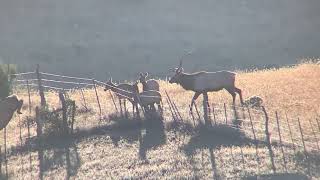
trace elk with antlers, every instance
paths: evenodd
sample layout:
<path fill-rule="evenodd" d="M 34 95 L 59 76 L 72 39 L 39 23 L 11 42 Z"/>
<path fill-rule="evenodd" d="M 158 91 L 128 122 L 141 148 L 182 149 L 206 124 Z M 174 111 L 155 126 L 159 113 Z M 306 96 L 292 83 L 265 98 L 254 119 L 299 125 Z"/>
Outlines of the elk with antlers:
<path fill-rule="evenodd" d="M 227 90 L 232 96 L 233 100 L 233 104 L 235 104 L 236 93 L 238 93 L 240 97 L 241 104 L 243 104 L 242 94 L 240 89 L 235 86 L 235 79 L 236 73 L 228 71 L 207 72 L 203 71 L 190 74 L 186 73 L 183 72 L 182 64 L 182 60 L 180 60 L 180 64 L 178 68 L 175 69 L 175 74 L 169 81 L 169 83 L 174 83 L 179 84 L 186 90 L 190 90 L 195 92 L 194 96 L 193 96 L 190 108 L 190 111 L 192 111 L 193 103 L 194 105 L 195 101 L 199 96 L 200 95 L 208 92 L 219 91 L 223 89 Z"/>

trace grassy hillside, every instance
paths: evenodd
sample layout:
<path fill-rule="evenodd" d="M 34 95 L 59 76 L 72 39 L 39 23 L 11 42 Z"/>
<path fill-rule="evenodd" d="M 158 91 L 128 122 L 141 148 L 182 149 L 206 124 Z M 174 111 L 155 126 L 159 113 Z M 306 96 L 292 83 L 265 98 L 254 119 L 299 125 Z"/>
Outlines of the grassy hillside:
<path fill-rule="evenodd" d="M 92 178 L 96 179 L 117 178 L 153 178 L 157 177 L 170 178 L 197 178 L 206 179 L 214 177 L 237 179 L 258 175 L 264 175 L 271 176 L 272 174 L 267 148 L 260 144 L 258 150 L 260 159 L 258 165 L 255 156 L 256 151 L 250 133 L 237 131 L 221 124 L 208 130 L 204 129 L 200 123 L 194 126 L 188 112 L 188 106 L 194 93 L 187 92 L 177 85 L 172 85 L 165 81 L 160 81 L 161 92 L 163 96 L 166 90 L 177 105 L 184 119 L 180 127 L 175 131 L 168 105 L 164 99 L 164 110 L 163 121 L 156 118 L 141 122 L 131 118 L 127 119 L 117 116 L 109 93 L 104 92 L 102 87 L 98 89 L 105 119 L 99 124 L 99 112 L 94 91 L 89 88 L 84 92 L 90 111 L 86 113 L 79 110 L 83 110 L 81 95 L 78 91 L 68 93 L 71 99 L 75 100 L 79 109 L 76 121 L 77 130 L 75 136 L 71 138 L 60 139 L 48 138 L 42 150 L 45 156 L 44 171 L 44 177 L 63 179 L 68 175 L 73 179 L 85 179 Z M 285 111 L 293 124 L 298 123 L 294 120 L 300 117 L 305 134 L 312 136 L 312 131 L 307 120 L 312 119 L 316 130 L 315 118 L 320 112 L 320 93 L 319 89 L 320 65 L 312 63 L 305 63 L 291 67 L 278 69 L 248 72 L 238 72 L 236 83 L 238 87 L 242 89 L 244 97 L 255 95 L 262 97 L 271 120 L 274 124 L 275 111 L 279 111 L 280 123 L 285 124 Z M 39 171 L 37 158 L 40 151 L 33 144 L 29 150 L 24 150 L 17 154 L 12 151 L 9 155 L 8 168 L 12 178 L 33 178 L 38 177 Z M 7 128 L 8 138 L 8 147 L 16 146 L 20 143 L 19 136 L 19 126 L 25 123 L 28 112 L 28 98 L 25 90 L 16 89 L 16 93 L 26 102 L 23 108 L 24 115 L 14 117 Z M 302 155 L 285 146 L 288 176 L 297 176 L 297 174 L 308 174 L 306 166 Z M 224 122 L 223 116 L 219 115 L 219 110 L 224 102 L 229 107 L 232 101 L 230 95 L 222 91 L 210 94 L 209 99 L 217 109 L 217 114 L 218 121 Z M 282 174 L 286 171 L 282 163 L 281 148 L 274 144 L 275 160 L 278 173 Z M 319 170 L 319 154 L 314 154 L 311 163 L 311 177 L 320 178 Z M 47 92 L 46 96 L 51 109 L 61 106 L 56 92 Z M 32 109 L 39 104 L 39 98 L 36 93 L 32 91 Z M 22 129 L 22 138 L 24 144 L 27 133 L 25 124 Z M 255 118 L 257 127 L 263 127 L 263 121 Z M 197 100 L 198 107 L 201 107 L 202 97 Z M 32 125 L 31 134 L 35 136 L 35 127 Z M 284 139 L 288 139 L 288 134 L 284 133 Z M 260 110 L 252 110 L 252 114 Z M 276 139 L 276 133 L 271 136 Z M 32 138 L 29 142 L 34 142 Z"/>

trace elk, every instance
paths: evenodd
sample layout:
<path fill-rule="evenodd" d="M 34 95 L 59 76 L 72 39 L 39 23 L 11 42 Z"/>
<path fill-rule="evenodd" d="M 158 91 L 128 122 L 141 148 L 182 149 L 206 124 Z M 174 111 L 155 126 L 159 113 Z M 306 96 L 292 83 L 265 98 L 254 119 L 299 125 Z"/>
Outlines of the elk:
<path fill-rule="evenodd" d="M 160 93 L 159 91 L 147 90 L 149 91 L 144 91 L 140 93 L 139 94 L 138 87 L 138 82 L 137 82 L 132 86 L 136 87 L 133 89 L 137 90 L 136 92 L 135 101 L 141 105 L 141 107 L 143 107 L 145 111 L 149 109 L 148 106 L 154 107 L 151 109 L 155 110 L 154 104 L 157 104 L 159 110 L 162 112 L 162 108 L 161 106 L 162 102 L 162 98 Z"/>
<path fill-rule="evenodd" d="M 135 101 L 134 100 L 135 92 L 139 91 L 136 88 L 138 87 L 131 84 L 126 83 L 122 83 L 117 85 L 116 84 L 112 82 L 112 78 L 111 77 L 107 83 L 106 83 L 104 91 L 106 91 L 110 89 L 111 91 L 115 92 L 119 100 L 121 115 L 122 113 L 122 100 L 124 100 L 123 103 L 125 111 L 126 113 L 126 99 L 130 101 L 132 103 L 133 109 L 133 114 L 134 112 L 135 107 L 137 112 L 138 112 L 138 108 Z"/>
<path fill-rule="evenodd" d="M 17 111 L 18 114 L 22 114 L 21 111 L 21 109 L 23 104 L 23 100 L 19 100 L 17 96 L 16 95 L 13 95 L 9 96 L 0 101 L 0 130 L 4 129 L 8 124 L 12 118 L 15 111 Z"/>
<path fill-rule="evenodd" d="M 147 76 L 148 76 L 148 72 L 144 73 L 144 75 L 141 71 L 139 77 L 140 84 L 141 82 L 143 86 L 143 91 L 153 90 L 155 91 L 159 91 L 159 84 L 156 80 L 152 79 L 146 80 Z"/>
<path fill-rule="evenodd" d="M 183 72 L 182 63 L 181 59 L 179 67 L 175 69 L 175 75 L 169 79 L 169 83 L 174 83 L 179 84 L 186 90 L 190 90 L 195 92 L 191 102 L 190 111 L 192 111 L 193 104 L 194 104 L 196 99 L 202 94 L 209 92 L 219 91 L 223 89 L 227 90 L 232 96 L 233 100 L 233 104 L 235 104 L 236 93 L 239 93 L 241 105 L 242 103 L 243 105 L 242 92 L 240 89 L 235 86 L 235 79 L 236 73 L 228 71 L 207 72 L 203 71 L 190 74 Z"/>

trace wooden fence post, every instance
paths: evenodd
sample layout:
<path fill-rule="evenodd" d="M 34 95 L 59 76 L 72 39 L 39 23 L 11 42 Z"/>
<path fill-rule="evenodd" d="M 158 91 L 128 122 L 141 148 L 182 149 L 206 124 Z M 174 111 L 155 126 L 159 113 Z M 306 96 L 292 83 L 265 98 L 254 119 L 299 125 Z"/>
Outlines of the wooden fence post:
<path fill-rule="evenodd" d="M 296 149 L 293 138 L 292 133 L 291 127 L 288 119 L 287 113 L 285 113 L 286 120 L 290 135 L 291 139 L 294 152 L 296 152 Z"/>
<path fill-rule="evenodd" d="M 205 124 L 208 128 L 210 124 L 208 123 L 210 123 L 208 115 L 208 95 L 206 91 L 204 94 L 203 92 L 203 106 L 204 116 Z"/>
<path fill-rule="evenodd" d="M 216 116 L 214 106 L 214 104 L 212 104 L 212 113 L 215 125 L 217 125 Z"/>
<path fill-rule="evenodd" d="M 26 83 L 27 81 L 27 88 L 28 96 L 29 110 L 29 114 L 30 116 L 32 111 L 31 106 L 31 98 L 30 89 L 29 80 L 27 79 Z"/>
<path fill-rule="evenodd" d="M 88 109 L 85 97 L 83 91 L 83 90 L 81 87 L 80 90 L 83 102 L 84 102 L 84 106 L 86 110 L 87 112 L 88 110 Z"/>
<path fill-rule="evenodd" d="M 273 173 L 276 173 L 276 169 L 274 161 L 274 155 L 271 144 L 270 140 L 270 136 L 268 124 L 269 122 L 269 118 L 264 106 L 262 106 L 262 111 L 264 112 L 265 118 L 265 128 L 266 142 L 269 152 L 270 159 L 272 167 Z"/>
<path fill-rule="evenodd" d="M 172 101 L 174 107 L 180 119 L 180 121 L 184 122 L 183 121 L 183 119 L 179 111 L 179 110 L 176 105 L 174 101 Z"/>
<path fill-rule="evenodd" d="M 304 137 L 300 121 L 299 117 L 298 119 L 298 123 L 300 132 L 303 145 L 304 150 L 304 154 L 307 162 L 308 162 L 308 172 L 310 175 L 310 164 L 306 148 L 305 144 Z"/>
<path fill-rule="evenodd" d="M 94 79 L 92 79 L 93 84 L 96 96 L 97 101 L 99 108 L 100 122 L 102 118 L 102 111 L 100 102 L 97 90 L 96 85 L 96 83 Z"/>
<path fill-rule="evenodd" d="M 67 117 L 68 119 L 67 114 L 67 107 L 66 102 L 64 96 L 62 92 L 59 93 L 59 98 L 61 102 L 62 108 L 62 117 L 63 123 L 62 121 L 63 125 L 63 134 L 66 135 L 68 134 L 68 128 Z"/>
<path fill-rule="evenodd" d="M 7 143 L 6 145 L 7 141 L 6 143 L 7 139 L 6 132 L 6 126 L 4 129 L 4 158 L 5 168 L 6 174 L 5 172 L 7 180 L 8 178 L 8 173 L 7 158 Z"/>
<path fill-rule="evenodd" d="M 2 150 L 0 145 L 0 174 L 2 174 Z"/>
<path fill-rule="evenodd" d="M 119 111 L 115 102 L 115 100 L 111 92 L 112 91 L 109 91 L 111 98 L 117 113 L 119 113 Z"/>
<path fill-rule="evenodd" d="M 75 101 L 72 101 L 72 113 L 71 128 L 71 136 L 73 134 L 74 126 L 76 111 L 76 106 Z"/>
<path fill-rule="evenodd" d="M 300 120 L 298 117 L 298 123 L 300 132 L 301 138 L 303 144 L 304 152 L 306 156 L 307 159 L 307 152 L 305 144 L 304 137 L 301 125 Z"/>
<path fill-rule="evenodd" d="M 39 64 L 37 64 L 36 73 L 38 81 L 38 87 L 39 93 L 41 100 L 41 106 L 42 108 L 46 106 L 46 101 L 44 93 L 44 89 L 43 89 L 41 77 L 40 68 Z"/>
<path fill-rule="evenodd" d="M 175 109 L 171 99 L 167 92 L 168 91 L 165 91 L 169 104 L 169 105 L 172 109 L 175 115 L 175 120 L 178 120 L 179 118 L 179 117 Z"/>
<path fill-rule="evenodd" d="M 320 126 L 319 119 L 317 117 L 316 120 L 319 132 L 320 132 Z"/>
<path fill-rule="evenodd" d="M 283 161 L 286 172 L 287 172 L 287 164 L 284 151 L 283 146 L 281 133 L 279 119 L 277 111 L 275 113 L 276 117 L 278 132 L 280 144 L 281 151 L 283 156 Z"/>
<path fill-rule="evenodd" d="M 255 131 L 251 115 L 249 108 L 248 107 L 248 112 L 250 121 L 251 127 L 253 134 L 254 138 L 254 142 L 255 146 L 257 159 L 256 158 L 257 162 L 258 170 L 259 172 L 257 173 L 260 173 L 260 162 L 258 150 L 258 142 L 257 140 Z"/>
<path fill-rule="evenodd" d="M 199 111 L 196 103 L 194 103 L 194 106 L 196 110 L 196 114 L 197 112 L 199 123 L 201 121 L 200 112 Z"/>
<path fill-rule="evenodd" d="M 227 115 L 226 104 L 224 102 L 224 106 L 225 120 L 226 125 L 227 123 Z"/>
<path fill-rule="evenodd" d="M 192 118 L 194 127 L 196 127 L 195 120 L 195 118 L 192 111 L 189 112 Z M 189 110 L 191 108 L 190 104 L 189 106 Z"/>
<path fill-rule="evenodd" d="M 38 152 L 39 168 L 39 179 L 42 180 L 43 178 L 43 148 L 42 150 L 43 146 L 42 141 L 43 141 L 42 136 L 42 121 L 40 112 L 38 107 L 36 107 L 36 118 L 37 130 L 38 146 Z"/>
<path fill-rule="evenodd" d="M 316 140 L 317 148 L 320 152 L 319 142 L 316 134 L 314 128 L 313 130 L 313 125 L 310 119 L 309 118 L 310 127 L 314 136 L 315 140 Z"/>

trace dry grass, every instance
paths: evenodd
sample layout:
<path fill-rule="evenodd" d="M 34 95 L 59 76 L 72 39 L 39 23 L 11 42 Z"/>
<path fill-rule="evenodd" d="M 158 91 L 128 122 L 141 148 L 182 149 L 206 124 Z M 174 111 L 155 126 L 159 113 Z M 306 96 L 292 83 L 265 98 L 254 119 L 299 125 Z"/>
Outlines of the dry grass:
<path fill-rule="evenodd" d="M 271 174 L 270 164 L 266 147 L 259 147 L 260 165 L 256 163 L 254 146 L 245 143 L 240 145 L 236 143 L 226 144 L 211 144 L 215 142 L 223 141 L 225 137 L 220 137 L 215 134 L 205 134 L 203 138 L 198 130 L 190 134 L 179 133 L 178 136 L 167 129 L 151 128 L 142 131 L 142 136 L 139 128 L 109 130 L 116 121 L 109 121 L 109 116 L 115 113 L 115 109 L 111 100 L 110 94 L 103 91 L 101 86 L 98 90 L 102 107 L 102 117 L 106 120 L 99 124 L 99 111 L 95 94 L 92 89 L 85 90 L 86 101 L 90 110 L 89 112 L 78 112 L 76 122 L 79 137 L 76 137 L 64 144 L 55 144 L 45 149 L 46 161 L 45 177 L 52 179 L 64 179 L 67 175 L 67 168 L 72 179 L 85 179 L 92 178 L 96 179 L 117 178 L 151 178 L 160 177 L 172 179 L 183 178 L 196 178 L 207 179 L 213 177 L 212 168 L 220 177 L 233 179 L 260 174 Z M 284 111 L 293 119 L 301 118 L 306 134 L 312 135 L 308 119 L 314 119 L 320 111 L 320 87 L 319 83 L 320 73 L 320 64 L 304 63 L 294 67 L 248 72 L 238 72 L 236 83 L 238 87 L 242 89 L 244 97 L 255 95 L 261 96 L 273 122 L 274 111 L 279 111 L 281 123 L 284 123 Z M 34 148 L 32 153 L 26 152 L 22 154 L 12 154 L 9 158 L 9 170 L 11 177 L 16 179 L 33 178 L 38 176 L 38 169 L 37 152 Z M 164 81 L 160 81 L 161 92 L 164 96 L 166 90 L 179 107 L 186 123 L 193 124 L 188 113 L 188 109 L 193 93 L 184 91 L 180 86 L 170 84 Z M 19 126 L 24 124 L 28 115 L 28 97 L 25 90 L 15 90 L 17 94 L 24 100 L 23 115 L 15 117 L 7 128 L 8 138 L 7 146 L 12 147 L 20 144 L 19 135 Z M 216 107 L 222 107 L 221 103 L 231 104 L 232 100 L 230 95 L 224 91 L 209 94 L 209 101 L 214 103 Z M 288 167 L 290 174 L 299 172 L 306 173 L 304 165 L 297 165 L 293 150 L 288 149 Z M 57 92 L 47 92 L 46 97 L 51 109 L 60 107 Z M 82 98 L 79 91 L 69 92 L 70 99 L 76 100 L 78 108 L 83 110 Z M 164 128 L 173 120 L 164 97 Z M 278 172 L 284 172 L 280 149 L 275 149 Z M 32 109 L 39 104 L 40 100 L 36 92 L 32 92 Z M 24 126 L 21 133 L 24 143 L 28 133 Z M 83 133 L 84 129 L 98 128 L 95 132 Z M 35 136 L 35 126 L 32 126 L 31 136 Z M 202 97 L 196 102 L 201 108 Z M 67 151 L 70 159 L 69 165 L 66 160 Z M 192 148 L 191 155 L 185 148 Z M 245 164 L 243 164 L 241 151 L 243 152 Z M 30 170 L 29 158 L 30 154 L 32 159 Z M 313 174 L 314 178 L 320 178 L 319 174 Z M 314 130 L 318 129 L 314 120 Z M 29 117 L 34 116 L 33 110 Z M 202 139 L 210 140 L 202 142 Z M 198 140 L 193 139 L 201 136 Z M 195 142 L 200 140 L 200 144 Z M 129 109 L 131 113 L 131 105 Z"/>

